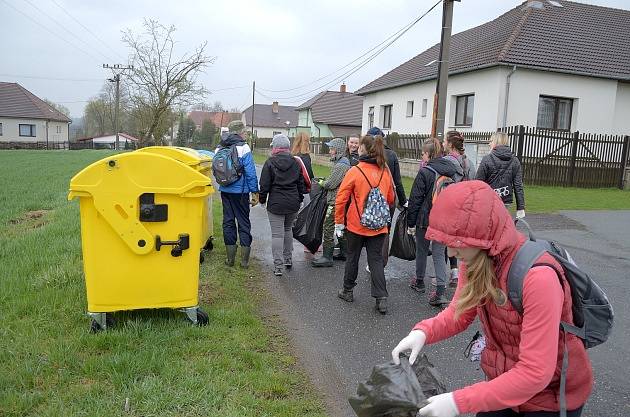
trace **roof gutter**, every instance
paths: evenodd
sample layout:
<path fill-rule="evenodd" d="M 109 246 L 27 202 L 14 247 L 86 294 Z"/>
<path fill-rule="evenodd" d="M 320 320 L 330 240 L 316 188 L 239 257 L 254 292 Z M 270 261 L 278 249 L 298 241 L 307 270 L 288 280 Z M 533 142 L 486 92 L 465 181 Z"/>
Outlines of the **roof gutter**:
<path fill-rule="evenodd" d="M 514 65 L 512 69 L 509 73 L 506 78 L 505 93 L 505 99 L 504 104 L 502 124 L 502 128 L 505 128 L 507 125 L 508 110 L 509 100 L 510 86 L 511 82 L 511 78 L 516 71 L 518 66 Z"/>

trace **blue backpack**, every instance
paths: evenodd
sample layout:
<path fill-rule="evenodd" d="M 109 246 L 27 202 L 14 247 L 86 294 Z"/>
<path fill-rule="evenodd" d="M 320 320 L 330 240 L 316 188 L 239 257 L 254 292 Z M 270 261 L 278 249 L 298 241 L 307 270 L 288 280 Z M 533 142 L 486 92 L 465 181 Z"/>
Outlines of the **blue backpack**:
<path fill-rule="evenodd" d="M 381 229 L 389 224 L 391 220 L 389 206 L 379 187 L 383 175 L 384 169 L 382 171 L 377 185 L 373 186 L 363 171 L 357 166 L 356 166 L 369 184 L 370 188 L 364 207 L 363 214 L 360 214 L 355 199 L 355 204 L 360 220 L 360 224 L 365 227 L 372 230 L 377 230 Z"/>
<path fill-rule="evenodd" d="M 237 181 L 242 174 L 242 167 L 239 161 L 236 145 L 232 145 L 228 147 L 221 147 L 215 154 L 212 161 L 212 169 L 215 179 L 220 186 L 227 186 Z"/>

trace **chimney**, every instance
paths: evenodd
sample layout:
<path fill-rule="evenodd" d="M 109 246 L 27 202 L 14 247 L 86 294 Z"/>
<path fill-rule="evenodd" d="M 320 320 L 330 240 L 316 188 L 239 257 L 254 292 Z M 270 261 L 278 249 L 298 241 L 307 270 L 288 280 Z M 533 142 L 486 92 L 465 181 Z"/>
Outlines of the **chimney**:
<path fill-rule="evenodd" d="M 346 91 L 346 86 L 344 82 L 343 84 L 341 84 L 340 88 L 340 92 L 342 93 L 346 93 L 347 89 Z"/>
<path fill-rule="evenodd" d="M 277 101 L 274 101 L 272 104 L 272 113 L 277 114 L 278 114 L 279 110 L 279 106 Z"/>

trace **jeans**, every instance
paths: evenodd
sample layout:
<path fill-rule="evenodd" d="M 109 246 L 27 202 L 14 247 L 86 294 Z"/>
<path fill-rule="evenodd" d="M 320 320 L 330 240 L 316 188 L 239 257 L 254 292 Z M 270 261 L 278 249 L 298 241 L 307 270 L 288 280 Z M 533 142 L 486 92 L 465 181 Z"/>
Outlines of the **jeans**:
<path fill-rule="evenodd" d="M 518 413 L 509 408 L 504 410 L 495 411 L 489 412 L 481 412 L 476 414 L 476 417 L 557 417 L 561 414 L 558 412 L 541 411 L 533 412 L 526 412 Z M 582 412 L 583 407 L 579 407 L 581 408 L 571 411 L 567 411 L 567 417 L 580 417 Z"/>
<path fill-rule="evenodd" d="M 441 256 L 444 252 L 445 254 L 446 246 L 438 242 L 433 241 L 431 246 L 432 250 L 432 256 L 436 278 L 436 284 L 438 287 L 446 285 L 448 280 L 448 276 L 446 260 L 444 256 Z"/>
<path fill-rule="evenodd" d="M 382 251 L 385 237 L 386 238 L 388 234 L 381 234 L 374 236 L 362 236 L 346 230 L 345 237 L 346 237 L 347 249 L 343 288 L 347 290 L 352 290 L 356 284 L 358 272 L 358 264 L 363 246 L 366 248 L 368 264 L 370 269 L 371 285 L 371 295 L 375 298 L 383 298 L 388 296 L 384 271 Z"/>
<path fill-rule="evenodd" d="M 436 282 L 437 286 L 445 286 L 447 282 L 447 272 L 446 257 L 441 255 L 444 254 L 446 249 L 445 245 L 434 241 L 432 243 L 425 238 L 426 229 L 418 227 L 416 227 L 416 279 L 423 280 L 426 273 L 427 256 L 429 251 L 429 246 L 431 245 L 432 256 L 436 277 Z"/>
<path fill-rule="evenodd" d="M 290 260 L 292 256 L 293 246 L 292 226 L 297 213 L 292 213 L 284 215 L 279 215 L 267 211 L 271 230 L 272 240 L 272 252 L 275 266 L 282 266 L 285 260 Z"/>
<path fill-rule="evenodd" d="M 237 241 L 237 231 L 241 246 L 250 247 L 252 242 L 251 225 L 249 216 L 250 214 L 249 193 L 238 194 L 221 192 L 222 205 L 223 209 L 223 223 L 224 245 L 236 245 Z"/>

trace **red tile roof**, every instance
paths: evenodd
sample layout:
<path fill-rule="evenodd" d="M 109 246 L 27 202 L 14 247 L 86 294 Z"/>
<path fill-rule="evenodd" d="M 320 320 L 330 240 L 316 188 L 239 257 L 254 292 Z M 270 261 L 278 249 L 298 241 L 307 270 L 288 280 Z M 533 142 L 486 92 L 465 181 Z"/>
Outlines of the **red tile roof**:
<path fill-rule="evenodd" d="M 188 115 L 199 128 L 203 127 L 202 126 L 204 120 L 210 120 L 217 127 L 226 127 L 232 120 L 241 120 L 241 113 L 221 112 L 195 111 L 191 111 Z"/>

